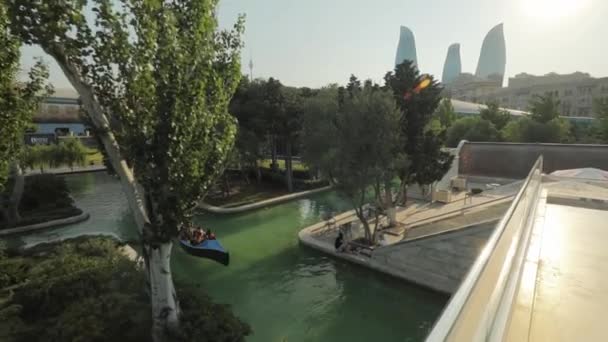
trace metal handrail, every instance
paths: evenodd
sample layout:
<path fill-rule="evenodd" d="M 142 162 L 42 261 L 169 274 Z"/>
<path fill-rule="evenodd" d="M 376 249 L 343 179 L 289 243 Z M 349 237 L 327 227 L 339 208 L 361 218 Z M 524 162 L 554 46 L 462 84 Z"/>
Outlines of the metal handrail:
<path fill-rule="evenodd" d="M 453 328 L 466 303 L 472 295 L 472 291 L 477 283 L 500 239 L 503 234 L 517 207 L 529 186 L 532 179 L 539 170 L 542 174 L 542 165 L 543 159 L 541 155 L 531 169 L 524 183 L 504 216 L 488 240 L 484 248 L 472 266 L 456 292 L 451 298 L 438 321 L 435 324 L 431 332 L 425 341 L 430 342 L 437 342 L 446 340 Z M 502 297 L 506 283 L 506 279 L 505 282 L 501 282 L 491 294 L 490 302 L 494 303 Z M 510 269 L 513 262 L 513 257 L 506 259 L 502 269 Z M 493 322 L 493 317 L 485 317 L 484 321 L 488 321 Z M 477 338 L 482 337 L 477 334 Z"/>
<path fill-rule="evenodd" d="M 442 218 L 446 216 L 457 216 L 452 214 L 459 214 L 463 213 L 472 209 L 476 209 L 482 206 L 489 204 L 506 200 L 506 199 L 514 197 L 514 195 L 506 195 L 493 199 L 489 200 L 485 202 L 467 206 L 465 206 L 443 213 L 437 215 L 419 219 L 415 221 L 409 222 L 407 224 L 408 227 L 413 227 L 414 225 L 419 226 L 419 223 L 427 221 L 436 221 L 437 218 Z M 436 208 L 430 208 L 432 209 L 427 209 L 414 212 L 412 215 L 431 210 Z M 449 204 L 454 203 L 453 201 Z"/>

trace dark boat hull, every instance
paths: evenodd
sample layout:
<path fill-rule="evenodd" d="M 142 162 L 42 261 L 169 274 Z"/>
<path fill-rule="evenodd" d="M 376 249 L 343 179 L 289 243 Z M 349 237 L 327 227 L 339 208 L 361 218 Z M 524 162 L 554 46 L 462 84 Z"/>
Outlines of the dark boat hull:
<path fill-rule="evenodd" d="M 230 265 L 229 264 L 230 260 L 229 252 L 222 247 L 217 240 L 207 240 L 202 243 L 198 245 L 191 245 L 189 241 L 180 240 L 180 244 L 183 249 L 189 254 L 197 257 L 206 258 L 217 262 L 226 266 Z"/>

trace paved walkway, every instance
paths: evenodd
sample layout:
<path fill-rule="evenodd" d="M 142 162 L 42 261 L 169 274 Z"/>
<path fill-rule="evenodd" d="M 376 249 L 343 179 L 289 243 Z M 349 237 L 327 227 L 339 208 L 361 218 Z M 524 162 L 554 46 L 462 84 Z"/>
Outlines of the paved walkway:
<path fill-rule="evenodd" d="M 199 203 L 198 208 L 217 214 L 232 214 L 244 212 L 282 203 L 304 197 L 323 192 L 330 190 L 334 187 L 331 186 L 327 186 L 321 188 L 299 192 L 273 198 L 235 207 L 228 207 L 230 208 L 213 206 L 209 204 L 202 202 Z"/>
<path fill-rule="evenodd" d="M 410 200 L 407 207 L 398 207 L 396 216 L 400 226 L 393 228 L 383 229 L 381 234 L 385 244 L 393 244 L 403 240 L 441 232 L 482 222 L 486 223 L 493 220 L 498 220 L 504 213 L 523 182 L 515 182 L 466 199 L 449 203 L 432 203 Z M 356 238 L 364 236 L 363 227 L 353 210 L 334 217 L 334 223 L 329 225 L 325 221 L 306 228 L 302 231 L 321 243 L 333 245 L 333 241 L 337 235 L 338 226 L 348 223 L 352 223 L 351 238 Z M 380 229 L 388 223 L 386 218 L 382 218 L 380 224 Z"/>
<path fill-rule="evenodd" d="M 24 173 L 27 175 L 44 174 L 54 174 L 58 175 L 71 174 L 85 173 L 90 172 L 98 172 L 105 171 L 106 167 L 103 165 L 90 165 L 88 166 L 76 166 L 73 168 L 67 167 L 49 168 L 45 168 L 43 173 L 40 172 L 40 169 L 36 169 L 28 170 Z"/>

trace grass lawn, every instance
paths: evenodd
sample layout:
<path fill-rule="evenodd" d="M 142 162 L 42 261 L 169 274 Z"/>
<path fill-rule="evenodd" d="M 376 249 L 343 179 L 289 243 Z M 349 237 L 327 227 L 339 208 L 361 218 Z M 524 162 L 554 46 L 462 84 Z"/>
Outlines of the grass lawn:
<path fill-rule="evenodd" d="M 296 171 L 307 171 L 308 167 L 300 161 L 294 161 L 296 160 L 292 161 L 293 170 Z M 259 161 L 258 162 L 258 166 L 261 167 L 266 168 L 270 168 L 271 163 L 271 159 L 267 159 Z M 277 162 L 279 166 L 279 169 L 284 170 L 285 170 L 285 161 L 282 159 L 278 159 Z"/>

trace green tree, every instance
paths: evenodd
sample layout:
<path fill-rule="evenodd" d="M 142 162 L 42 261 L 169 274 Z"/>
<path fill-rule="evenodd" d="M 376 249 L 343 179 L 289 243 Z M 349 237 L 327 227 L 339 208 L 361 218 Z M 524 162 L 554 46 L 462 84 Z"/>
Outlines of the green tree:
<path fill-rule="evenodd" d="M 440 104 L 435 112 L 435 116 L 438 120 L 442 129 L 446 129 L 450 127 L 457 119 L 455 110 L 452 104 L 451 98 L 444 98 L 440 103 Z"/>
<path fill-rule="evenodd" d="M 52 3 L 21 0 L 6 0 L 9 4 L 12 27 L 26 44 L 37 44 L 57 62 L 72 85 L 78 92 L 85 110 L 95 127 L 110 161 L 120 179 L 141 235 L 144 259 L 149 280 L 153 323 L 152 335 L 155 341 L 166 340 L 168 332 L 178 329 L 180 311 L 171 273 L 170 263 L 172 239 L 190 219 L 193 209 L 223 170 L 224 163 L 232 149 L 236 133 L 235 119 L 228 113 L 229 102 L 240 80 L 240 53 L 243 22 L 241 17 L 232 31 L 217 31 L 216 1 L 155 1 L 121 0 L 122 6 L 118 12 L 113 0 L 98 0 L 94 2 L 58 0 Z M 86 5 L 95 14 L 94 26 L 90 25 L 84 13 Z"/>
<path fill-rule="evenodd" d="M 370 84 L 363 86 L 355 78 L 351 78 L 349 85 L 343 92 L 342 104 L 332 91 L 322 91 L 317 95 L 305 101 L 303 112 L 303 130 L 302 139 L 304 150 L 303 155 L 306 162 L 322 171 L 336 187 L 340 193 L 346 196 L 351 202 L 358 218 L 364 226 L 365 238 L 369 243 L 374 243 L 378 220 L 374 220 L 375 226 L 371 227 L 363 209 L 368 200 L 367 194 L 371 188 L 377 207 L 383 207 L 384 186 L 396 176 L 397 164 L 405 157 L 399 150 L 400 131 L 399 126 L 401 115 L 395 104 L 390 92 L 382 90 Z"/>
<path fill-rule="evenodd" d="M 505 127 L 511 119 L 511 115 L 508 111 L 500 109 L 498 103 L 494 102 L 490 102 L 486 104 L 486 108 L 481 109 L 480 114 L 481 119 L 487 120 L 499 131 Z"/>
<path fill-rule="evenodd" d="M 279 133 L 285 145 L 285 158 L 286 178 L 287 188 L 289 192 L 294 192 L 293 179 L 293 163 L 292 163 L 294 147 L 298 144 L 298 140 L 301 132 L 302 108 L 302 104 L 303 98 L 300 90 L 295 88 L 289 88 L 285 87 L 283 90 L 284 96 L 284 109 Z"/>
<path fill-rule="evenodd" d="M 319 171 L 322 176 L 328 179 L 334 178 L 330 173 L 337 153 L 337 146 L 334 140 L 337 135 L 337 116 L 339 111 L 338 94 L 338 87 L 321 89 L 315 96 L 305 99 L 303 104 L 302 125 L 302 160 L 309 166 Z"/>
<path fill-rule="evenodd" d="M 465 117 L 458 120 L 448 129 L 446 145 L 452 147 L 456 147 L 461 140 L 484 142 L 500 141 L 500 133 L 491 122 L 476 116 L 474 117 Z"/>
<path fill-rule="evenodd" d="M 536 95 L 532 98 L 530 102 L 530 106 L 531 118 L 535 121 L 541 123 L 547 123 L 552 120 L 559 118 L 560 116 L 559 110 L 560 102 L 554 94 L 550 92 L 544 95 Z"/>
<path fill-rule="evenodd" d="M 602 143 L 608 143 L 608 97 L 600 98 L 594 99 L 594 111 L 596 120 L 594 125 L 599 139 Z"/>
<path fill-rule="evenodd" d="M 61 157 L 58 161 L 62 164 L 68 165 L 72 170 L 75 165 L 84 166 L 87 153 L 86 147 L 82 144 L 80 140 L 76 138 L 69 138 L 63 140 L 57 145 L 57 149 L 61 151 L 60 153 Z"/>
<path fill-rule="evenodd" d="M 263 147 L 267 142 L 268 131 L 267 133 L 264 106 L 264 85 L 265 81 L 261 80 L 250 81 L 247 77 L 243 77 L 232 99 L 230 106 L 230 112 L 237 118 L 239 128 L 235 146 L 238 152 L 239 162 L 244 166 L 255 171 L 258 184 L 261 180 L 261 175 L 258 161 L 264 157 L 262 151 Z"/>
<path fill-rule="evenodd" d="M 421 75 L 416 67 L 411 62 L 406 60 L 401 64 L 396 66 L 394 71 L 387 73 L 385 77 L 385 87 L 391 91 L 398 106 L 402 113 L 400 125 L 401 131 L 401 149 L 406 152 L 408 162 L 404 163 L 399 173 L 401 181 L 401 189 L 399 199 L 405 201 L 407 197 L 407 186 L 413 184 L 427 185 L 440 179 L 450 168 L 453 158 L 450 153 L 442 150 L 444 143 L 445 135 L 442 131 L 438 134 L 427 129 L 429 123 L 441 99 L 440 94 L 442 89 L 438 82 L 428 75 Z"/>
<path fill-rule="evenodd" d="M 517 142 L 561 143 L 569 142 L 570 138 L 570 126 L 568 122 L 559 116 L 559 101 L 553 93 L 548 93 L 543 96 L 536 95 L 530 102 L 530 110 L 531 114 L 529 117 L 525 117 L 509 122 L 504 128 L 502 132 L 503 137 L 506 141 Z"/>
<path fill-rule="evenodd" d="M 510 142 L 533 143 L 563 143 L 568 142 L 570 130 L 570 126 L 567 121 L 559 117 L 543 124 L 528 117 L 523 117 L 517 120 L 514 120 L 505 126 L 502 133 L 504 139 Z"/>
<path fill-rule="evenodd" d="M 45 84 L 48 75 L 48 71 L 45 65 L 40 61 L 28 72 L 28 81 L 20 84 L 17 79 L 19 68 L 20 50 L 21 44 L 19 38 L 9 27 L 9 17 L 4 2 L 0 2 L 0 64 L 0 203 L 3 216 L 8 219 L 9 225 L 15 225 L 20 219 L 18 206 L 23 193 L 24 179 L 19 160 L 22 150 L 24 133 L 31 123 L 33 114 L 37 111 L 39 103 L 53 90 Z M 6 186 L 10 170 L 12 181 L 8 196 L 1 196 Z"/>

